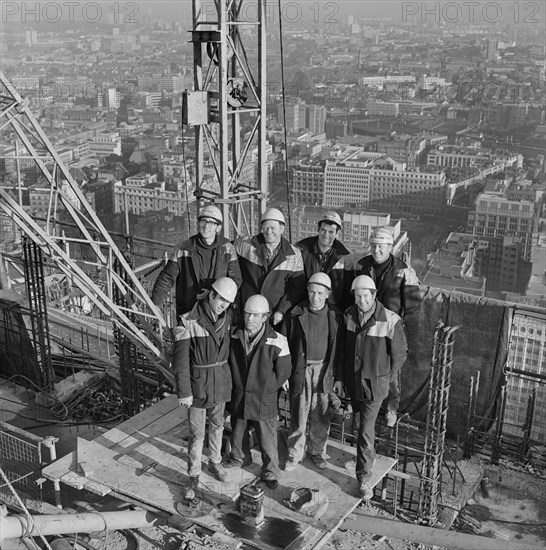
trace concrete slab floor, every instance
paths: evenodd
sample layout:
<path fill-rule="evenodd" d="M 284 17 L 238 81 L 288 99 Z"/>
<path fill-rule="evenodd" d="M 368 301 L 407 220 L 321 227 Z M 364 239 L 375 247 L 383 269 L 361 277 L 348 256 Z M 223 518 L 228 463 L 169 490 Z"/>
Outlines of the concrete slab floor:
<path fill-rule="evenodd" d="M 532 474 L 521 470 L 520 464 L 507 462 L 497 466 L 487 466 L 484 470 L 483 482 L 472 498 L 463 509 L 462 514 L 469 513 L 478 520 L 477 525 L 479 534 L 493 534 L 495 537 L 526 544 L 530 550 L 546 548 L 546 477 L 543 471 Z"/>

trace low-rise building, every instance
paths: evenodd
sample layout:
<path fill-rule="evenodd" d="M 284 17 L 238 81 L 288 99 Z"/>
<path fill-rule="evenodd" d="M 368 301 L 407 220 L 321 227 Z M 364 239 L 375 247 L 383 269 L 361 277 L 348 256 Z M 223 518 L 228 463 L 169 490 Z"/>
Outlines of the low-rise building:
<path fill-rule="evenodd" d="M 89 141 L 89 151 L 91 155 L 104 156 L 112 154 L 121 156 L 121 138 L 119 132 L 111 132 L 105 131 L 98 134 Z"/>

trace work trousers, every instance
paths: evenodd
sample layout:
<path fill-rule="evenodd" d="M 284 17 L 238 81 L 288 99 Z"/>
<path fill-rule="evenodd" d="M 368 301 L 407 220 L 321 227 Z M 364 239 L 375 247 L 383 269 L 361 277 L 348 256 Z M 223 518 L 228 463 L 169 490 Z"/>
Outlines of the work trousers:
<path fill-rule="evenodd" d="M 250 427 L 254 427 L 261 454 L 262 462 L 261 478 L 265 480 L 271 480 L 278 479 L 280 469 L 279 464 L 277 442 L 277 418 L 257 421 L 246 420 L 232 415 L 231 420 L 232 431 L 231 440 L 231 457 L 238 462 L 242 463 L 245 458 L 251 457 L 250 438 Z"/>
<path fill-rule="evenodd" d="M 376 395 L 372 390 L 371 381 L 367 379 L 362 379 L 362 392 L 364 397 L 363 401 L 355 402 L 358 406 L 359 422 L 357 441 L 356 476 L 359 481 L 367 481 L 371 478 L 371 474 L 375 456 L 375 425 L 377 417 L 383 401 L 388 395 L 390 381 L 388 376 L 378 377 L 376 385 Z"/>
<path fill-rule="evenodd" d="M 302 393 L 291 393 L 290 400 L 290 434 L 288 438 L 288 457 L 295 462 L 300 462 L 304 456 L 306 440 L 308 445 L 308 452 L 313 455 L 319 455 L 324 457 L 330 425 L 330 419 L 328 413 L 328 395 L 319 391 L 319 382 L 323 377 L 328 365 L 322 361 L 317 362 L 308 362 L 305 371 L 304 389 Z M 307 439 L 306 437 L 307 426 L 309 422 Z"/>
<path fill-rule="evenodd" d="M 217 464 L 221 462 L 221 454 L 225 403 L 220 403 L 208 408 L 190 407 L 188 411 L 189 429 L 188 458 L 188 473 L 190 477 L 198 477 L 201 473 L 201 463 L 206 424 L 207 418 L 209 423 L 209 431 L 208 444 L 210 452 L 209 461 Z"/>

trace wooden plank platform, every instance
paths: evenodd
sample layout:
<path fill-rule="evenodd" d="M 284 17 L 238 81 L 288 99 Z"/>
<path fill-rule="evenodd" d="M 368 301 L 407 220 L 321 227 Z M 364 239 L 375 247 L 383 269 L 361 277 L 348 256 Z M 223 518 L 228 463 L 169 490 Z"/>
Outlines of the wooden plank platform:
<path fill-rule="evenodd" d="M 359 504 L 358 491 L 354 470 L 346 467 L 356 453 L 355 449 L 330 438 L 327 448 L 328 468 L 318 470 L 309 459 L 304 459 L 292 472 L 281 472 L 278 489 L 272 490 L 265 488 L 264 507 L 266 520 L 260 528 L 252 528 L 240 521 L 234 504 L 241 487 L 257 479 L 261 469 L 260 453 L 253 448 L 253 464 L 247 468 L 229 470 L 229 481 L 223 484 L 209 475 L 206 466 L 208 450 L 203 451 L 203 470 L 200 480 L 201 498 L 213 508 L 206 515 L 191 518 L 193 522 L 263 548 L 299 550 L 314 548 L 324 542 Z M 43 469 L 43 477 L 104 495 L 110 492 L 129 501 L 139 501 L 145 508 L 176 514 L 176 503 L 181 502 L 187 481 L 187 411 L 179 405 L 175 396 L 172 395 L 91 441 L 79 439 L 76 450 Z M 316 519 L 291 510 L 283 503 L 296 487 L 306 487 L 319 491 L 329 502 L 321 518 Z M 374 487 L 395 466 L 395 459 L 378 456 L 374 465 L 371 483 Z M 279 436 L 279 451 L 282 465 L 286 451 L 283 436 Z"/>

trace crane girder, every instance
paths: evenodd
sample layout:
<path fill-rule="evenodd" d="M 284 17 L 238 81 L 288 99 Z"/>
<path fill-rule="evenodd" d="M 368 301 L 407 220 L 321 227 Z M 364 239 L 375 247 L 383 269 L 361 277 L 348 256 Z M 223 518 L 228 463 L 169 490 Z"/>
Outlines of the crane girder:
<path fill-rule="evenodd" d="M 45 224 L 40 224 L 16 198 L 23 188 L 19 181 L 17 186 L 4 185 L 0 190 L 0 207 L 28 237 L 38 244 L 54 263 L 97 307 L 103 316 L 110 319 L 166 377 L 172 385 L 174 380 L 160 344 L 161 335 L 167 324 L 160 310 L 154 305 L 126 256 L 104 226 L 31 111 L 27 100 L 22 97 L 0 70 L 0 126 L 5 134 L 10 128 L 27 152 L 23 155 L 4 156 L 5 161 L 19 163 L 22 158 L 32 160 L 46 181 L 46 189 L 49 193 L 49 203 Z M 59 208 L 77 229 L 77 236 L 66 235 L 58 218 Z M 86 258 L 71 256 L 71 245 L 85 246 Z M 114 301 L 114 288 L 126 299 L 127 303 L 124 307 Z M 160 335 L 157 339 L 152 337 L 151 323 L 159 327 Z M 102 284 L 93 278 L 93 274 L 101 278 Z"/>

